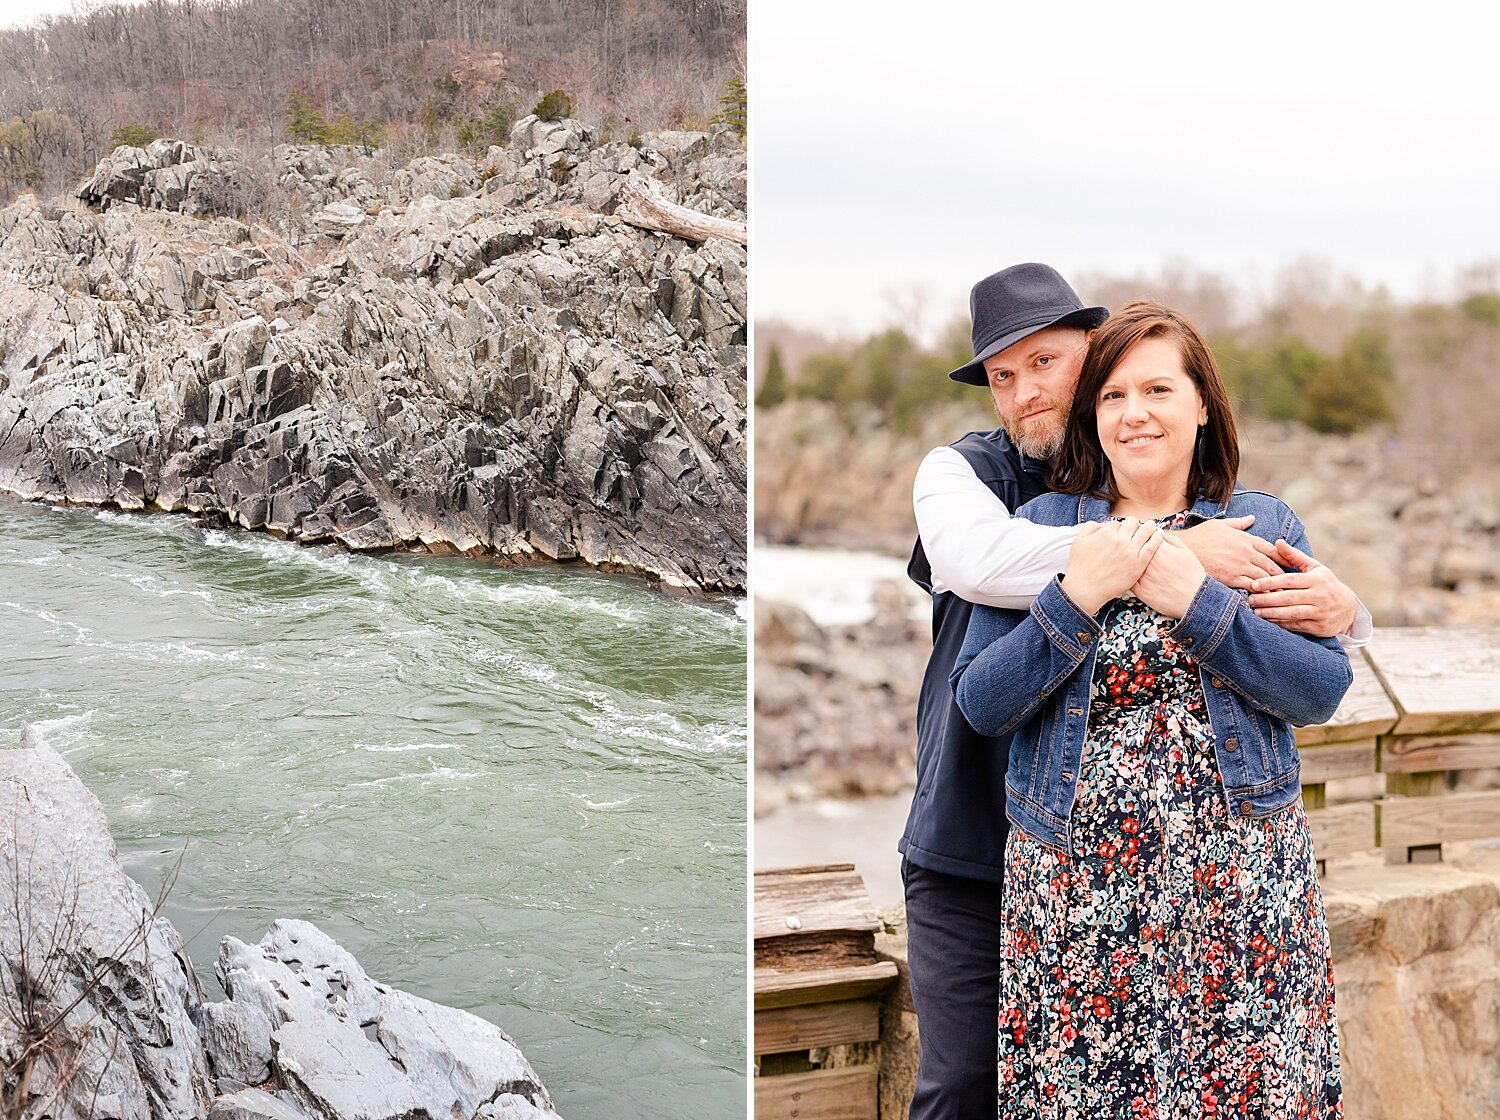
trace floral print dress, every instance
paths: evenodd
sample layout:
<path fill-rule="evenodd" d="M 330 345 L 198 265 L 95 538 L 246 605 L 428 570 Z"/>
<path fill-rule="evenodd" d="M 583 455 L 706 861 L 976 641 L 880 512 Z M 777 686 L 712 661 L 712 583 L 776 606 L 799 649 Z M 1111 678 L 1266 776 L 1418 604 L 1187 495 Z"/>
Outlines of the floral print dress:
<path fill-rule="evenodd" d="M 1195 661 L 1168 633 L 1175 623 L 1131 597 L 1110 603 L 1096 655 L 1087 738 L 1071 822 L 1071 853 L 1063 854 L 1011 827 L 1006 853 L 999 1044 L 1000 1120 L 1282 1120 L 1341 1117 L 1341 1082 L 1329 939 L 1306 818 L 1300 802 L 1263 820 L 1229 813 Z M 1185 513 L 1163 521 L 1165 528 L 1181 528 Z"/>

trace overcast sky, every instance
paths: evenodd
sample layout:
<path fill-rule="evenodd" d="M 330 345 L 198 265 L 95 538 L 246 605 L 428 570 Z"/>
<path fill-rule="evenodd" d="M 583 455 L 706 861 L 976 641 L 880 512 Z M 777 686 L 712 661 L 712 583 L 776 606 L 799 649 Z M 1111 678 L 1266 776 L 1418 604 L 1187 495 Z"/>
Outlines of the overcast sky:
<path fill-rule="evenodd" d="M 925 295 L 929 327 L 965 312 L 971 282 L 1009 263 L 1042 259 L 1073 275 L 1088 269 L 1138 275 L 1177 257 L 1263 290 L 1282 266 L 1308 254 L 1401 296 L 1446 295 L 1455 268 L 1500 257 L 1500 87 L 1495 77 L 1494 36 L 1474 22 L 1475 7 L 1444 0 L 1408 6 L 1401 21 L 1381 21 L 1377 6 L 1317 2 L 1244 4 L 1164 3 L 977 4 L 935 0 L 897 5 L 841 0 L 752 0 L 750 11 L 754 200 L 754 314 L 837 331 L 864 331 L 895 322 L 914 291 Z"/>
<path fill-rule="evenodd" d="M 0 27 L 8 27 L 31 22 L 41 15 L 66 13 L 74 10 L 76 0 L 0 0 Z"/>

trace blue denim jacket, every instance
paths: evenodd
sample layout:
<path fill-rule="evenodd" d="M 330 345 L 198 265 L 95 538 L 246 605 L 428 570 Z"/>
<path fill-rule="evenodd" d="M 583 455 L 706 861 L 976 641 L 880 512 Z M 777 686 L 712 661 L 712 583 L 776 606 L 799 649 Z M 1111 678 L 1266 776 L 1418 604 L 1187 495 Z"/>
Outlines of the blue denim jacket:
<path fill-rule="evenodd" d="M 1015 731 L 1006 778 L 1006 813 L 1013 825 L 1056 850 L 1071 851 L 1069 824 L 1085 742 L 1099 620 L 1076 605 L 1054 579 L 1026 611 L 976 606 L 951 679 L 960 710 L 976 729 L 989 735 Z M 1348 658 L 1337 639 L 1317 639 L 1290 632 L 1252 614 L 1242 593 L 1206 577 L 1184 616 L 1170 633 L 1197 659 L 1220 774 L 1231 811 L 1245 817 L 1264 817 L 1292 805 L 1300 795 L 1300 762 L 1291 726 L 1321 723 L 1332 715 L 1353 679 Z M 1279 537 L 1308 552 L 1305 528 L 1287 505 L 1269 494 L 1237 489 L 1226 505 L 1200 499 L 1188 514 L 1188 525 L 1212 518 L 1256 515 L 1251 532 L 1271 542 Z M 1040 524 L 1061 525 L 1108 519 L 1109 502 L 1097 498 L 1049 493 L 1026 504 L 1016 513 Z"/>

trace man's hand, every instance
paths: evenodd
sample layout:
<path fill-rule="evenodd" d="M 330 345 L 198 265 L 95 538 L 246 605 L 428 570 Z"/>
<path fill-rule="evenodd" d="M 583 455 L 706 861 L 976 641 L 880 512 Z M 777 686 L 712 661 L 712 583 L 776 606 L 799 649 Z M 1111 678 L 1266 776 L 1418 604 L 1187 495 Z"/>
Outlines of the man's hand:
<path fill-rule="evenodd" d="M 1278 563 L 1276 547 L 1244 531 L 1254 522 L 1254 515 L 1207 520 L 1176 534 L 1195 554 L 1209 575 L 1230 587 L 1249 590 L 1257 578 L 1282 576 L 1282 565 Z"/>
<path fill-rule="evenodd" d="M 1132 589 L 1135 596 L 1148 606 L 1166 616 L 1179 619 L 1183 617 L 1203 583 L 1206 575 L 1205 568 L 1191 549 L 1179 540 L 1181 533 L 1163 533 L 1164 540 Z"/>
<path fill-rule="evenodd" d="M 1358 608 L 1358 598 L 1328 567 L 1281 539 L 1275 545 L 1277 559 L 1283 566 L 1295 568 L 1293 572 L 1255 579 L 1250 586 L 1249 605 L 1255 614 L 1288 630 L 1325 638 L 1344 634 L 1353 622 Z"/>

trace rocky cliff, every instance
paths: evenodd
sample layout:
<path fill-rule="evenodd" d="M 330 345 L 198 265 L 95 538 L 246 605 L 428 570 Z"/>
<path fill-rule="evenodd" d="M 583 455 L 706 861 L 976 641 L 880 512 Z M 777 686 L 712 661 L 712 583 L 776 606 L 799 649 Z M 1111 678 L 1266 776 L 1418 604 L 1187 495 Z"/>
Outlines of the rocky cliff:
<path fill-rule="evenodd" d="M 0 212 L 0 490 L 35 499 L 182 511 L 311 543 L 333 540 L 353 549 L 421 548 L 510 558 L 568 560 L 643 573 L 673 588 L 735 591 L 745 586 L 746 454 L 746 252 L 731 239 L 692 242 L 629 224 L 621 200 L 633 178 L 681 205 L 714 217 L 744 220 L 745 148 L 729 133 L 656 133 L 630 144 L 598 145 L 584 125 L 527 118 L 481 161 L 448 154 L 390 167 L 378 152 L 280 146 L 266 162 L 170 140 L 114 151 L 69 201 L 41 203 L 28 195 Z M 252 216 L 269 191 L 290 202 L 275 226 Z"/>
<path fill-rule="evenodd" d="M 28 730 L 19 749 L 0 750 L 0 782 L 7 800 L 0 813 L 0 1114 L 69 1120 L 203 1120 L 557 1120 L 549 1094 L 514 1042 L 499 1028 L 471 1014 L 423 1000 L 370 978 L 353 956 L 308 922 L 278 920 L 256 946 L 225 937 L 216 968 L 229 1000 L 209 1002 L 197 981 L 181 937 L 146 894 L 121 868 L 102 808 L 61 756 Z"/>

